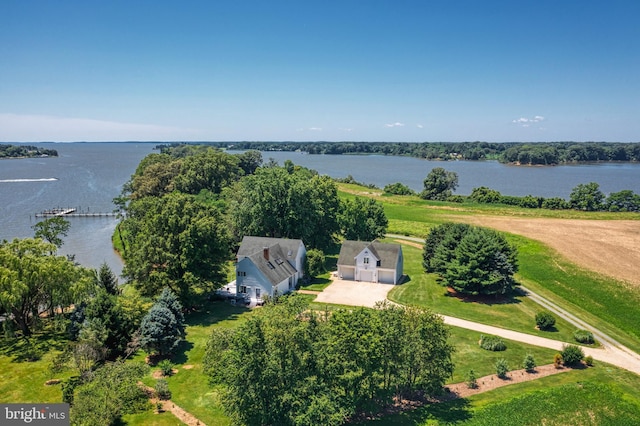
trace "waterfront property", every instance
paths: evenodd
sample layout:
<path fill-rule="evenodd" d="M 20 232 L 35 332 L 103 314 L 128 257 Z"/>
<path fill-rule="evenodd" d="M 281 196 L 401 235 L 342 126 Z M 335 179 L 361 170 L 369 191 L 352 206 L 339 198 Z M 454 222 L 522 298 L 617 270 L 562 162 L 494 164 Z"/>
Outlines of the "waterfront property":
<path fill-rule="evenodd" d="M 278 294 L 284 294 L 294 290 L 298 282 L 303 276 L 303 268 L 306 255 L 306 249 L 303 242 L 298 239 L 288 239 L 245 236 L 237 253 L 236 274 L 236 294 L 247 298 L 252 302 L 260 302 L 265 296 L 272 297 Z"/>
<path fill-rule="evenodd" d="M 348 280 L 393 284 L 397 284 L 401 282 L 401 278 L 403 274 L 403 258 L 402 247 L 398 244 L 383 243 L 376 241 L 371 242 L 357 241 L 343 241 L 337 264 L 338 268 L 338 275 L 341 279 Z"/>

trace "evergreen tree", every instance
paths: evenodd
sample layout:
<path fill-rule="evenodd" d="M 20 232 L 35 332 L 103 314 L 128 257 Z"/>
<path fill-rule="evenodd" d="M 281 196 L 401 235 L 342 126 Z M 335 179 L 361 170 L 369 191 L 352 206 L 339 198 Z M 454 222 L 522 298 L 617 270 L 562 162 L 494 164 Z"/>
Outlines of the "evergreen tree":
<path fill-rule="evenodd" d="M 156 304 L 163 306 L 170 310 L 176 319 L 177 327 L 181 337 L 185 337 L 185 323 L 184 316 L 182 310 L 182 305 L 179 300 L 177 296 L 167 287 L 165 287 L 156 302 Z"/>
<path fill-rule="evenodd" d="M 107 293 L 112 295 L 116 295 L 120 294 L 120 289 L 118 286 L 118 281 L 116 276 L 109 267 L 105 261 L 101 265 L 99 270 L 96 275 L 96 279 L 98 286 L 103 288 Z"/>
<path fill-rule="evenodd" d="M 174 315 L 170 309 L 161 304 L 155 304 L 143 319 L 140 328 L 140 346 L 146 351 L 151 354 L 157 354 L 161 356 L 166 356 L 172 354 L 177 348 L 181 341 L 181 335 L 180 328 Z"/>

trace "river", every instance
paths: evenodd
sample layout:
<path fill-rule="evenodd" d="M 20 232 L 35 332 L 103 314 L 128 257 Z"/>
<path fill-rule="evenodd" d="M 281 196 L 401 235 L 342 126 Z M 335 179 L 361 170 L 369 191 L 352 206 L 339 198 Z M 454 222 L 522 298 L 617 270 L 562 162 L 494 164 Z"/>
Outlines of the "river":
<path fill-rule="evenodd" d="M 56 207 L 69 207 L 92 212 L 110 212 L 114 210 L 113 198 L 119 195 L 123 185 L 130 177 L 141 160 L 152 151 L 156 143 L 36 143 L 40 147 L 57 149 L 59 158 L 44 158 L 0 160 L 0 240 L 34 236 L 32 227 L 37 221 L 34 214 Z M 287 159 L 333 177 L 353 176 L 357 181 L 382 187 L 388 183 L 401 182 L 419 192 L 422 188 L 422 181 L 433 167 L 441 167 L 459 174 L 459 187 L 456 194 L 468 195 L 474 187 L 486 186 L 508 195 L 538 195 L 546 197 L 557 196 L 568 199 L 571 189 L 580 183 L 597 182 L 605 194 L 628 188 L 640 194 L 640 164 L 612 163 L 547 167 L 524 167 L 510 166 L 491 161 L 479 162 L 459 161 L 447 162 L 429 161 L 407 157 L 341 155 L 310 155 L 293 152 L 263 152 L 264 162 L 272 158 L 282 165 Z M 62 254 L 74 254 L 80 264 L 94 268 L 105 262 L 119 275 L 122 269 L 122 262 L 112 249 L 110 239 L 117 221 L 114 217 L 96 218 L 69 218 L 71 229 L 61 250 Z"/>

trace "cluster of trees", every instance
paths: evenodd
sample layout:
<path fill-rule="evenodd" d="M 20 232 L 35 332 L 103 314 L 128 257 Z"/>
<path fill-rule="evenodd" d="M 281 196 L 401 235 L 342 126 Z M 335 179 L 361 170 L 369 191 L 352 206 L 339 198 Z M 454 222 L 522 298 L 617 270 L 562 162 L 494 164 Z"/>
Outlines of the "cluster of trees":
<path fill-rule="evenodd" d="M 31 157 L 54 156 L 58 156 L 57 150 L 52 149 L 40 148 L 35 146 L 27 145 L 22 145 L 0 144 L 0 158 L 12 158 Z"/>
<path fill-rule="evenodd" d="M 475 295 L 503 295 L 511 293 L 516 284 L 513 276 L 518 269 L 516 248 L 508 243 L 502 235 L 495 231 L 488 229 L 464 224 L 446 223 L 432 228 L 426 239 L 423 254 L 423 266 L 426 272 L 439 274 L 444 285 L 453 288 L 459 293 Z"/>
<path fill-rule="evenodd" d="M 341 233 L 349 238 L 370 240 L 384 235 L 388 223 L 379 202 L 359 198 L 344 202 L 339 201 L 336 183 L 327 177 L 288 161 L 281 167 L 273 161 L 263 164 L 261 154 L 255 151 L 232 155 L 207 146 L 177 145 L 168 147 L 143 159 L 116 202 L 125 217 L 118 227 L 117 235 L 121 238 L 125 263 L 124 274 L 143 296 L 155 296 L 165 287 L 169 287 L 185 303 L 195 295 L 208 293 L 223 284 L 227 274 L 227 264 L 242 237 L 248 235 L 302 239 L 308 248 L 325 251 L 332 248 Z"/>
<path fill-rule="evenodd" d="M 590 211 L 635 212 L 640 211 L 640 196 L 629 189 L 613 193 L 606 197 L 597 183 L 579 184 L 572 190 L 569 200 L 558 197 L 546 198 L 532 195 L 520 196 L 514 196 L 502 195 L 499 191 L 486 187 L 475 187 L 469 196 L 452 195 L 458 185 L 458 174 L 437 166 L 431 170 L 424 181 L 424 190 L 419 194 L 422 199 L 456 202 L 464 202 L 468 200 L 476 203 L 513 205 L 525 208 L 538 208 L 558 210 L 567 209 Z M 386 185 L 383 192 L 394 195 L 415 195 L 412 190 L 400 183 Z"/>
<path fill-rule="evenodd" d="M 571 192 L 569 200 L 558 197 L 547 198 L 529 195 L 523 197 L 502 195 L 499 191 L 485 187 L 474 188 L 467 198 L 472 201 L 480 203 L 515 205 L 526 208 L 538 208 L 559 210 L 564 209 L 571 209 L 589 211 L 636 212 L 640 211 L 640 195 L 636 194 L 630 190 L 624 190 L 612 193 L 607 197 L 600 189 L 599 185 L 594 182 L 579 184 Z"/>
<path fill-rule="evenodd" d="M 479 160 L 494 159 L 507 163 L 530 165 L 548 165 L 610 161 L 635 162 L 640 161 L 640 143 L 576 142 L 545 142 L 529 143 L 509 142 L 503 143 L 477 142 L 463 142 L 459 143 L 439 142 L 410 143 L 402 142 L 327 142 L 323 141 L 313 142 L 246 142 L 212 142 L 207 144 L 218 147 L 239 150 L 280 151 L 299 151 L 311 154 L 369 154 L 409 156 L 433 160 Z"/>
<path fill-rule="evenodd" d="M 411 397 L 420 394 L 428 396 L 440 393 L 445 380 L 453 373 L 452 346 L 447 343 L 448 333 L 441 318 L 427 311 L 384 304 L 372 309 L 335 310 L 331 315 L 321 316 L 309 310 L 302 298 L 291 295 L 268 305 L 234 330 L 215 331 L 208 344 L 204 361 L 205 371 L 214 385 L 222 385 L 225 411 L 236 421 L 243 424 L 314 425 L 340 425 L 358 413 L 380 411 L 396 397 Z"/>

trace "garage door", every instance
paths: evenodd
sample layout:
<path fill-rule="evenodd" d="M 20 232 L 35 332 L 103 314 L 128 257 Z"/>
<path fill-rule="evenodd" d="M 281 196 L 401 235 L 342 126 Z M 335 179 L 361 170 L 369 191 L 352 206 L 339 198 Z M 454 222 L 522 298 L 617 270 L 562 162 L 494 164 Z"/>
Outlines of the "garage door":
<path fill-rule="evenodd" d="M 355 267 L 346 267 L 342 266 L 344 267 L 340 267 L 340 272 L 342 279 L 347 280 L 353 280 L 355 279 L 354 274 L 355 276 Z"/>
<path fill-rule="evenodd" d="M 373 281 L 373 271 L 360 271 L 360 281 L 369 282 Z"/>
<path fill-rule="evenodd" d="M 378 271 L 379 282 L 383 283 L 392 284 L 394 283 L 394 272 L 392 271 Z"/>

